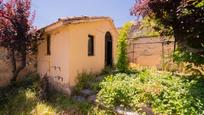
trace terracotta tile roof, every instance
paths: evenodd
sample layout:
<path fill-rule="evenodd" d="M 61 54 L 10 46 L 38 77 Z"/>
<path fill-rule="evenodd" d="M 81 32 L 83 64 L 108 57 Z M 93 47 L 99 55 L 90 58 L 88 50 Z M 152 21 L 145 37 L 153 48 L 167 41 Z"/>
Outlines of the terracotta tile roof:
<path fill-rule="evenodd" d="M 57 19 L 59 20 L 47 26 L 42 28 L 43 29 L 44 29 L 59 23 L 66 24 L 70 24 L 79 23 L 92 21 L 101 20 L 109 20 L 113 21 L 110 17 L 102 16 L 73 16 L 69 17 L 64 17 Z"/>
<path fill-rule="evenodd" d="M 89 20 L 102 19 L 112 19 L 110 17 L 100 16 L 73 16 L 71 17 L 64 17 L 57 19 L 60 21 L 66 21 L 71 22 L 76 21 L 80 21 L 85 20 L 83 21 Z"/>

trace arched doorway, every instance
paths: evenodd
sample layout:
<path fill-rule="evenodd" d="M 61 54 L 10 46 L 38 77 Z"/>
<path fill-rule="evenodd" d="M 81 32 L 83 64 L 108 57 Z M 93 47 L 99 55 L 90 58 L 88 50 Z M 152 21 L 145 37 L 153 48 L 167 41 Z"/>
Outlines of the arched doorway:
<path fill-rule="evenodd" d="M 110 32 L 106 32 L 105 37 L 105 66 L 107 66 L 112 67 L 113 63 L 113 53 L 112 55 L 113 51 L 112 38 L 112 37 Z"/>

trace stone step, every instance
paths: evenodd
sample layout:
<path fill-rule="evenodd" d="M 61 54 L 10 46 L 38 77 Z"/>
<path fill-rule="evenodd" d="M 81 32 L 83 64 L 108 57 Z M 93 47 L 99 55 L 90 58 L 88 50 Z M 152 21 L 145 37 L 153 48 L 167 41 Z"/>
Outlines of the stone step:
<path fill-rule="evenodd" d="M 84 89 L 80 91 L 80 94 L 85 97 L 91 96 L 92 95 L 96 93 L 92 90 L 90 89 Z"/>
<path fill-rule="evenodd" d="M 93 103 L 97 102 L 96 101 L 96 95 L 92 95 L 87 98 L 88 102 Z"/>
<path fill-rule="evenodd" d="M 82 102 L 86 101 L 85 97 L 81 96 L 73 96 L 73 99 L 79 102 Z"/>

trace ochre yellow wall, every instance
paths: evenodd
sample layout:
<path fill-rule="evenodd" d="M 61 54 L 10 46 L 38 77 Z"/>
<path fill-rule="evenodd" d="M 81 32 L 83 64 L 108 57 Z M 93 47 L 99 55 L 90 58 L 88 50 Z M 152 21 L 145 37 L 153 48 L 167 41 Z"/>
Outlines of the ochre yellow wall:
<path fill-rule="evenodd" d="M 115 54 L 116 44 L 117 32 L 114 26 L 110 20 L 99 20 L 97 21 L 92 21 L 84 23 L 73 24 L 62 26 L 59 28 L 52 31 L 46 33 L 51 35 L 51 55 L 49 56 L 46 55 L 46 41 L 43 42 L 38 48 L 38 73 L 42 74 L 43 76 L 46 72 L 50 76 L 56 81 L 61 84 L 70 87 L 74 86 L 76 83 L 77 77 L 80 73 L 85 71 L 86 72 L 99 73 L 104 68 L 105 62 L 105 35 L 108 31 L 112 34 L 113 42 L 113 57 L 115 61 Z M 94 37 L 94 56 L 88 56 L 88 35 L 93 35 Z"/>
<path fill-rule="evenodd" d="M 69 30 L 70 34 L 69 35 L 69 53 L 70 51 L 69 65 L 71 66 L 69 70 L 70 70 L 69 84 L 72 86 L 75 85 L 76 76 L 84 71 L 86 72 L 99 73 L 104 68 L 105 64 L 105 35 L 108 31 L 111 33 L 113 41 L 113 60 L 115 60 L 115 55 L 116 43 L 117 33 L 113 26 L 112 26 L 110 21 L 104 20 L 100 21 L 87 23 L 77 24 L 74 24 L 69 26 Z M 88 56 L 88 35 L 93 35 L 94 37 L 94 56 Z"/>
<path fill-rule="evenodd" d="M 68 29 L 66 28 L 61 28 L 58 30 L 47 33 L 51 35 L 51 55 L 47 55 L 47 49 L 46 34 L 44 37 L 44 41 L 39 45 L 38 50 L 38 55 L 37 57 L 38 61 L 38 65 L 37 70 L 40 75 L 43 76 L 46 74 L 51 77 L 56 81 L 62 84 L 66 84 L 68 83 L 69 69 L 68 70 L 69 66 L 68 61 L 69 57 L 68 56 L 70 55 L 68 51 L 69 42 L 68 35 Z"/>

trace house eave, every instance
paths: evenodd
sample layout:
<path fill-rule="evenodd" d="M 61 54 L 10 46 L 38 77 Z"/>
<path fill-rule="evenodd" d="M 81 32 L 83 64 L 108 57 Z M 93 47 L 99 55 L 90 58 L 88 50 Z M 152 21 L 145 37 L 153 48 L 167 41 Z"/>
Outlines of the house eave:
<path fill-rule="evenodd" d="M 44 32 L 48 33 L 53 31 L 63 26 L 63 22 L 62 21 L 58 21 L 56 22 L 51 24 L 47 26 L 40 29 L 41 30 Z"/>
<path fill-rule="evenodd" d="M 114 28 L 115 32 L 116 32 L 118 33 L 116 28 L 115 27 L 113 20 L 109 17 L 105 17 L 106 16 L 102 17 L 90 17 L 90 19 L 86 17 L 84 18 L 86 19 L 73 20 L 75 21 L 63 19 L 59 18 L 58 21 L 55 22 L 51 24 L 40 29 L 38 29 L 46 33 L 50 33 L 55 30 L 61 28 L 61 27 L 73 24 L 77 24 L 86 23 L 99 21 L 106 20 L 110 22 L 111 22 L 111 23 Z"/>

